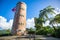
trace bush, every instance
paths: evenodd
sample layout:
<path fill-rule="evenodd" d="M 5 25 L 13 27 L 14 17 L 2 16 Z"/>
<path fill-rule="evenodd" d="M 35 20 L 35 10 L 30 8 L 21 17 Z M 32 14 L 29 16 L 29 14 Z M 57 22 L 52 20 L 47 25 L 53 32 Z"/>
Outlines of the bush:
<path fill-rule="evenodd" d="M 27 30 L 28 32 L 28 34 L 35 34 L 35 29 L 31 28 Z"/>
<path fill-rule="evenodd" d="M 54 37 L 60 38 L 60 27 L 56 28 L 56 29 L 52 34 L 53 38 Z"/>
<path fill-rule="evenodd" d="M 35 33 L 39 35 L 43 35 L 52 34 L 54 32 L 53 28 L 52 28 L 48 26 L 44 27 L 43 27 L 39 29 L 39 30 Z"/>
<path fill-rule="evenodd" d="M 55 36 L 60 38 L 60 28 L 59 26 L 57 30 L 56 28 Z"/>
<path fill-rule="evenodd" d="M 46 35 L 48 33 L 44 30 L 42 29 L 40 30 L 39 30 L 35 33 L 38 35 Z"/>
<path fill-rule="evenodd" d="M 11 34 L 11 33 L 9 29 L 7 30 L 0 30 L 0 36 L 10 36 Z"/>

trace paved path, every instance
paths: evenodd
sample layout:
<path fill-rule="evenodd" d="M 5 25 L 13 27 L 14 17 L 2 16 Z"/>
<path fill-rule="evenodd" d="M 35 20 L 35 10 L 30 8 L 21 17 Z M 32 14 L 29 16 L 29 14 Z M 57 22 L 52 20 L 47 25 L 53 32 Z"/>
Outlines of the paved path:
<path fill-rule="evenodd" d="M 36 39 L 40 39 L 47 40 L 60 40 L 60 38 L 48 37 L 41 35 L 36 35 Z"/>
<path fill-rule="evenodd" d="M 28 36 L 20 36 L 22 37 L 18 36 L 10 36 L 0 37 L 0 40 L 30 40 L 29 38 L 31 37 L 27 35 Z M 49 37 L 48 37 L 41 35 L 36 35 L 36 39 L 48 40 L 60 40 L 59 38 Z M 33 39 L 34 36 L 32 36 L 31 40 L 34 40 L 34 37 Z"/>

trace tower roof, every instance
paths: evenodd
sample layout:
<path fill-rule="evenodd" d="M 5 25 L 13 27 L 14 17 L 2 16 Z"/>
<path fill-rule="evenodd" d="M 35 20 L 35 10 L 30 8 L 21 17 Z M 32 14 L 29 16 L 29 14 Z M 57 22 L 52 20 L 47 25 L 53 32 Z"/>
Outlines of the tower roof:
<path fill-rule="evenodd" d="M 16 4 L 24 4 L 25 6 L 27 5 L 23 2 L 19 2 Z"/>

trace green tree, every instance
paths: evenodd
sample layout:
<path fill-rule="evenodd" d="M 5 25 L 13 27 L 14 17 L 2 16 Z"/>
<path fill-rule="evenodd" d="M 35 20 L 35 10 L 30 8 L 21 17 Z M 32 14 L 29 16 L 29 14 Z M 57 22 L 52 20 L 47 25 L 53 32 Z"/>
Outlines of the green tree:
<path fill-rule="evenodd" d="M 49 6 L 47 7 L 42 10 L 40 10 L 39 18 L 46 19 L 44 18 L 48 19 L 49 18 L 48 15 L 50 14 L 54 14 L 56 12 L 52 11 L 56 9 L 50 6 Z"/>
<path fill-rule="evenodd" d="M 59 35 L 60 31 L 60 26 L 57 25 L 57 29 L 54 25 L 55 23 L 58 24 L 60 23 L 60 14 L 58 14 L 54 17 L 55 18 L 51 20 L 50 23 L 54 29 L 54 33 L 56 37 L 60 37 L 60 33 Z"/>
<path fill-rule="evenodd" d="M 45 21 L 40 18 L 35 18 L 35 26 L 37 30 L 41 28 L 43 25 L 43 23 L 41 23 Z"/>
<path fill-rule="evenodd" d="M 56 29 L 54 25 L 56 22 L 56 24 L 60 23 L 60 14 L 58 14 L 54 17 L 55 18 L 51 20 L 50 23 L 54 29 L 55 31 Z M 57 26 L 58 26 L 58 25 L 57 24 Z"/>
<path fill-rule="evenodd" d="M 32 28 L 28 29 L 28 34 L 34 34 L 35 32 L 35 28 Z"/>
<path fill-rule="evenodd" d="M 48 15 L 50 14 L 54 14 L 56 12 L 52 11 L 55 10 L 53 7 L 49 6 L 47 7 L 42 10 L 40 10 L 40 13 L 38 18 L 35 18 L 35 23 L 36 31 L 39 32 L 39 30 L 43 27 L 43 23 L 45 23 L 45 21 L 50 19 Z"/>
<path fill-rule="evenodd" d="M 60 23 L 60 14 L 57 14 L 53 20 L 54 22 L 59 23 Z"/>

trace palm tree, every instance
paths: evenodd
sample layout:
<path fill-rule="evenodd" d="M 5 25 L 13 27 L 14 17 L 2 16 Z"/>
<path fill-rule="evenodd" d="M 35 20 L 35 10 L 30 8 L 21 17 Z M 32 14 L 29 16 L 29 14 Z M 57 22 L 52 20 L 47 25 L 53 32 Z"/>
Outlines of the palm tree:
<path fill-rule="evenodd" d="M 54 25 L 55 22 L 56 24 L 60 23 L 60 14 L 58 14 L 54 17 L 55 18 L 51 20 L 50 23 L 54 29 L 54 32 L 56 37 L 60 37 L 59 34 L 60 36 L 59 32 L 60 34 L 60 26 L 59 28 L 57 24 L 57 29 Z"/>
<path fill-rule="evenodd" d="M 48 14 L 54 14 L 56 12 L 52 11 L 55 9 L 50 6 L 49 6 L 40 11 L 39 18 L 35 18 L 35 24 L 36 30 L 40 30 L 43 26 L 43 24 L 48 18 Z"/>
<path fill-rule="evenodd" d="M 54 21 L 57 23 L 60 23 L 60 14 L 57 14 L 53 20 Z"/>
<path fill-rule="evenodd" d="M 41 26 L 42 27 L 43 26 L 43 22 L 45 22 L 48 18 L 48 14 L 54 14 L 56 12 L 52 11 L 55 9 L 50 6 L 49 6 L 40 11 L 39 18 L 35 18 L 35 26 Z M 46 20 L 45 21 L 45 19 L 46 19 Z"/>
<path fill-rule="evenodd" d="M 41 22 L 40 22 L 43 26 L 43 23 L 46 23 L 44 22 L 51 19 L 51 17 L 50 19 L 48 15 L 51 14 L 56 14 L 54 13 L 56 12 L 52 11 L 56 9 L 50 6 L 49 6 L 40 11 L 39 18 Z"/>
<path fill-rule="evenodd" d="M 57 14 L 54 19 L 53 18 L 50 22 L 50 23 L 53 27 L 55 31 L 56 29 L 53 24 L 55 24 L 56 22 L 56 24 L 60 23 L 60 14 Z M 58 26 L 58 25 L 57 24 L 57 26 Z"/>
<path fill-rule="evenodd" d="M 40 11 L 39 18 L 43 18 L 43 19 L 47 18 L 48 20 L 48 16 L 49 14 L 53 14 L 56 13 L 52 10 L 56 10 L 50 6 L 47 7 Z"/>
<path fill-rule="evenodd" d="M 43 22 L 45 21 L 40 18 L 36 18 L 34 19 L 35 21 L 35 27 L 40 28 L 43 26 L 42 23 Z"/>

